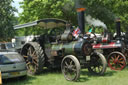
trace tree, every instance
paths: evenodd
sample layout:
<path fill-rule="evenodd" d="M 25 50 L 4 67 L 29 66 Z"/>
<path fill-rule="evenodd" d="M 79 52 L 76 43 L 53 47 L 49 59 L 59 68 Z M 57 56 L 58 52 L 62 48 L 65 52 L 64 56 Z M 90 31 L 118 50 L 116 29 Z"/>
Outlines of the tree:
<path fill-rule="evenodd" d="M 57 18 L 66 20 L 72 22 L 74 24 L 78 23 L 77 22 L 76 14 L 74 6 L 74 2 L 73 2 L 69 0 L 60 0 L 62 1 L 54 0 L 26 0 L 22 2 L 21 3 L 22 7 L 24 11 L 22 11 L 24 12 L 20 14 L 19 21 L 21 24 L 24 23 L 30 22 L 36 20 L 47 18 Z M 33 28 L 30 28 L 29 32 L 28 29 L 20 30 L 22 31 L 18 30 L 21 32 L 24 31 L 23 35 L 24 33 L 24 35 L 36 33 L 34 32 L 36 31 L 37 35 L 40 31 L 39 30 L 33 30 Z"/>
<path fill-rule="evenodd" d="M 45 18 L 59 18 L 64 19 L 71 22 L 75 25 L 77 25 L 77 16 L 75 6 L 74 7 L 75 3 L 74 2 L 75 0 L 24 0 L 21 4 L 23 5 L 21 6 L 24 10 L 23 13 L 20 14 L 19 22 L 21 23 L 25 23 L 28 22 Z M 90 15 L 94 18 L 98 19 L 104 22 L 111 31 L 114 31 L 115 25 L 115 20 L 117 17 L 121 18 L 123 24 L 122 25 L 123 30 L 127 27 L 128 21 L 128 1 L 126 0 L 93 0 L 81 0 L 82 5 L 86 8 L 86 15 Z M 28 30 L 24 31 L 27 32 L 28 32 Z M 30 33 L 33 31 L 32 29 Z M 77 0 L 78 1 L 80 0 Z"/>
<path fill-rule="evenodd" d="M 122 30 L 126 30 L 126 28 L 128 24 L 128 1 L 126 0 L 83 0 L 83 2 L 87 9 L 86 12 L 87 15 L 90 15 L 95 18 L 99 19 L 104 22 L 111 31 L 114 31 L 115 29 L 115 22 L 116 18 L 120 18 L 122 22 Z"/>
<path fill-rule="evenodd" d="M 37 19 L 50 18 L 54 18 L 52 17 L 56 18 L 60 18 L 68 20 L 74 20 L 72 19 L 77 18 L 73 16 L 77 14 L 75 13 L 74 12 L 75 8 L 73 6 L 74 3 L 69 0 L 60 0 L 62 1 L 54 0 L 32 0 L 34 1 L 30 0 L 27 0 L 21 3 L 23 5 L 21 6 L 24 10 L 23 13 L 20 14 L 20 19 L 19 19 L 21 23 L 32 21 Z"/>
<path fill-rule="evenodd" d="M 0 2 L 0 23 L 1 21 L 0 25 L 0 29 L 1 31 L 0 36 L 0 40 L 3 41 L 4 39 L 4 41 L 9 39 L 9 38 L 13 37 L 14 33 L 13 27 L 14 13 L 14 9 L 11 4 L 12 0 L 3 0 L 1 1 Z"/>

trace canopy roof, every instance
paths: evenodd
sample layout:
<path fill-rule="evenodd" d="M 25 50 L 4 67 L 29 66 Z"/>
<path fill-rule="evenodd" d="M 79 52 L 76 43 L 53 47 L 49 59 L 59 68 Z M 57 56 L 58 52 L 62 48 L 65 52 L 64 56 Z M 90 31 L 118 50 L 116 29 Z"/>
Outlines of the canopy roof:
<path fill-rule="evenodd" d="M 46 18 L 48 19 L 44 19 L 31 22 L 19 25 L 15 25 L 14 28 L 14 29 L 18 29 L 27 27 L 38 26 L 45 28 L 43 29 L 53 28 L 57 27 L 66 26 L 67 21 L 59 19 L 51 18 Z"/>

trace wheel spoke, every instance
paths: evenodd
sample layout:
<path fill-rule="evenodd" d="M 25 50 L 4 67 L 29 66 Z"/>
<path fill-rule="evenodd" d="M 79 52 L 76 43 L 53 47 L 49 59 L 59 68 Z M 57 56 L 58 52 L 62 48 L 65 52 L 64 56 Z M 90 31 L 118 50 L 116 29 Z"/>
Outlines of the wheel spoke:
<path fill-rule="evenodd" d="M 76 66 L 74 65 L 72 65 L 72 68 L 76 68 Z"/>
<path fill-rule="evenodd" d="M 29 61 L 26 65 L 28 70 L 30 71 L 31 69 L 31 63 Z"/>
<path fill-rule="evenodd" d="M 28 50 L 29 50 L 30 56 L 32 56 L 32 46 L 30 46 Z"/>
<path fill-rule="evenodd" d="M 64 66 L 64 68 L 68 69 L 68 66 Z"/>
<path fill-rule="evenodd" d="M 72 65 L 73 61 L 70 61 L 70 65 Z"/>
<path fill-rule="evenodd" d="M 68 66 L 69 66 L 67 62 L 65 60 L 65 65 Z"/>
<path fill-rule="evenodd" d="M 114 60 L 110 60 L 108 61 L 112 64 L 114 64 Z"/>
<path fill-rule="evenodd" d="M 76 69 L 72 69 L 73 73 L 74 72 L 78 71 Z"/>
<path fill-rule="evenodd" d="M 29 61 L 28 63 L 26 63 L 27 66 L 31 64 Z"/>
<path fill-rule="evenodd" d="M 119 59 L 120 55 L 118 55 L 116 59 L 117 61 Z"/>
<path fill-rule="evenodd" d="M 99 73 L 102 69 L 102 66 L 100 66 L 98 67 Z"/>
<path fill-rule="evenodd" d="M 36 54 L 34 53 L 36 53 L 35 49 L 31 56 L 36 56 Z"/>
<path fill-rule="evenodd" d="M 113 65 L 116 63 L 113 62 L 109 64 Z"/>
<path fill-rule="evenodd" d="M 96 67 L 94 65 L 92 68 L 95 73 L 96 71 Z"/>
<path fill-rule="evenodd" d="M 122 61 L 120 60 L 124 60 L 124 58 L 120 58 L 119 60 Z"/>
<path fill-rule="evenodd" d="M 30 54 L 28 50 L 27 55 L 28 57 Z"/>
<path fill-rule="evenodd" d="M 28 56 L 23 55 L 24 58 L 28 58 Z"/>
<path fill-rule="evenodd" d="M 125 64 L 125 62 L 123 61 L 118 61 L 118 63 Z"/>
<path fill-rule="evenodd" d="M 125 66 L 120 64 L 119 64 L 122 69 L 123 67 Z"/>
<path fill-rule="evenodd" d="M 115 59 L 112 57 L 111 58 L 114 62 Z"/>
<path fill-rule="evenodd" d="M 37 64 L 37 62 L 33 60 L 33 62 L 36 66 Z"/>
<path fill-rule="evenodd" d="M 28 55 L 30 56 L 30 49 L 29 51 L 30 47 L 29 47 L 27 54 Z"/>
<path fill-rule="evenodd" d="M 38 59 L 38 57 L 33 56 L 32 59 L 37 61 Z"/>
<path fill-rule="evenodd" d="M 114 61 L 117 57 L 115 53 L 114 59 Z"/>

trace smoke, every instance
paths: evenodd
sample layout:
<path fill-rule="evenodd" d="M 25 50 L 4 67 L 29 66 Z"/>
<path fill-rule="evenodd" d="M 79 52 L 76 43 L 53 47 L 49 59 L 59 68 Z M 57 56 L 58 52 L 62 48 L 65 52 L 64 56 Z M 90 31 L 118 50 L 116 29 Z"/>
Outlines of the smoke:
<path fill-rule="evenodd" d="M 103 22 L 98 19 L 92 18 L 89 14 L 87 17 L 86 15 L 86 20 L 88 24 L 95 26 L 100 26 L 106 29 L 107 29 L 107 27 Z"/>

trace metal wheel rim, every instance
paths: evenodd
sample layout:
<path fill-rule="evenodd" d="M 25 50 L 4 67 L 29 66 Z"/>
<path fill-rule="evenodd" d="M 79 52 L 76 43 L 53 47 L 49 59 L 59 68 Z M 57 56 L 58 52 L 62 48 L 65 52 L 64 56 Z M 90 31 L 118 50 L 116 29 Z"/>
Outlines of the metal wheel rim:
<path fill-rule="evenodd" d="M 66 58 L 63 62 L 62 67 L 63 70 L 62 70 L 66 79 L 69 80 L 74 80 L 77 75 L 77 68 L 74 61 L 70 58 Z"/>
<path fill-rule="evenodd" d="M 126 65 L 124 57 L 118 53 L 114 53 L 110 55 L 108 59 L 108 66 L 113 70 L 122 70 Z"/>

